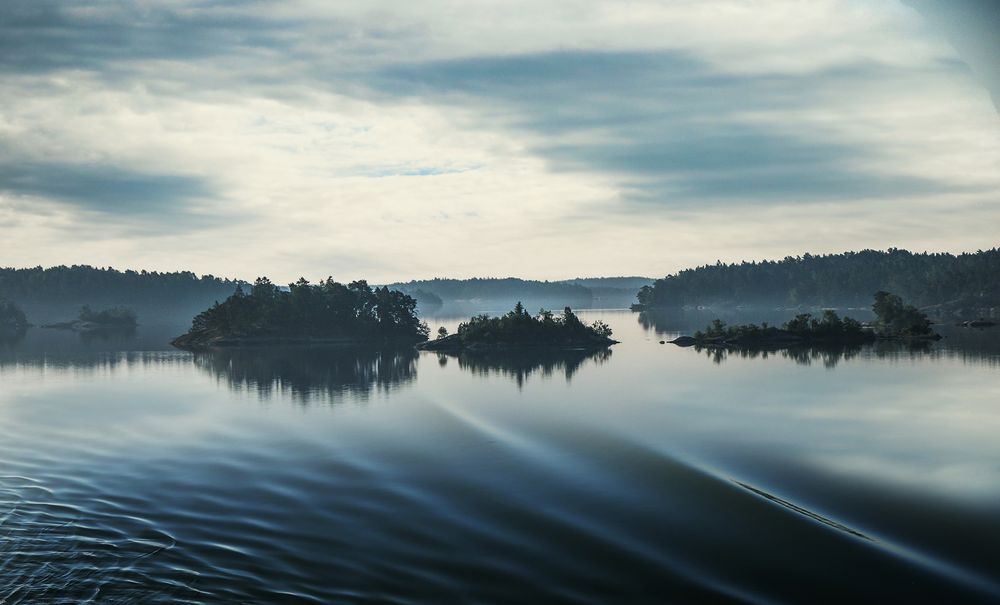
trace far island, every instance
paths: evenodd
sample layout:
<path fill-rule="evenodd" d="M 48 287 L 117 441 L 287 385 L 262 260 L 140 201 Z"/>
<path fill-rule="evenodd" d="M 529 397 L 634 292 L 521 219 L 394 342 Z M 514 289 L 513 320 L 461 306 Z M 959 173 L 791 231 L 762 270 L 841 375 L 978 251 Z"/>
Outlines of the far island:
<path fill-rule="evenodd" d="M 679 346 L 711 346 L 737 348 L 788 347 L 799 345 L 855 345 L 882 340 L 935 340 L 940 338 L 931 328 L 931 322 L 924 313 L 912 306 L 905 304 L 899 296 L 882 291 L 875 293 L 873 309 L 876 319 L 870 326 L 848 317 L 841 318 L 835 311 L 825 310 L 819 319 L 807 313 L 798 315 L 780 328 L 765 324 L 752 324 L 729 326 L 717 319 L 703 331 L 698 331 L 692 336 L 682 336 L 670 342 Z"/>
<path fill-rule="evenodd" d="M 416 315 L 417 301 L 404 293 L 386 288 L 372 288 L 364 281 L 356 281 L 346 285 L 336 282 L 331 278 L 314 285 L 303 279 L 289 285 L 287 290 L 279 288 L 265 278 L 258 278 L 248 293 L 238 286 L 235 293 L 222 303 L 217 303 L 195 317 L 190 331 L 171 342 L 175 347 L 191 350 L 262 345 L 311 344 L 403 344 L 411 346 L 427 339 L 428 328 Z"/>
<path fill-rule="evenodd" d="M 450 335 L 442 328 L 437 339 L 419 344 L 418 348 L 422 350 L 448 352 L 471 350 L 558 349 L 602 349 L 618 343 L 611 338 L 612 329 L 600 320 L 589 325 L 585 324 L 567 306 L 561 316 L 556 316 L 550 311 L 541 310 L 537 316 L 530 315 L 519 301 L 513 310 L 500 317 L 492 317 L 488 315 L 478 315 L 459 325 L 456 334 Z"/>
<path fill-rule="evenodd" d="M 134 330 L 138 324 L 136 313 L 132 309 L 125 307 L 116 307 L 100 310 L 94 310 L 85 305 L 80 309 L 77 320 L 44 325 L 43 328 L 71 330 L 79 332 L 93 332 L 123 330 Z"/>

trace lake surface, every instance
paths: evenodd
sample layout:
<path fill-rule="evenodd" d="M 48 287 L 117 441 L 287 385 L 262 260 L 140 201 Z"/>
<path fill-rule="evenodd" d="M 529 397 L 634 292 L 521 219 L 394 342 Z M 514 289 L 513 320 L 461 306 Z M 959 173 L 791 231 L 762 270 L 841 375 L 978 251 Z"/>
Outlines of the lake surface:
<path fill-rule="evenodd" d="M 925 349 L 869 348 L 740 356 L 659 345 L 691 321 L 593 310 L 580 316 L 609 322 L 622 343 L 603 354 L 456 357 L 410 351 L 287 349 L 188 354 L 163 345 L 183 326 L 143 327 L 134 335 L 83 339 L 74 334 L 34 329 L 24 340 L 0 346 L 0 603 L 750 603 L 885 602 L 970 603 L 1000 600 L 1000 332 L 948 330 L 948 338 Z"/>

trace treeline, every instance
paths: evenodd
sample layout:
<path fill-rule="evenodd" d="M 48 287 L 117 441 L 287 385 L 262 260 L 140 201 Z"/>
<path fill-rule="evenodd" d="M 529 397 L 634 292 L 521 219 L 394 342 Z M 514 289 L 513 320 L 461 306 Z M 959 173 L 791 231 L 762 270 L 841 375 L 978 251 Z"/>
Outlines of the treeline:
<path fill-rule="evenodd" d="M 839 254 L 790 256 L 782 260 L 709 265 L 685 270 L 658 280 L 651 286 L 642 288 L 637 297 L 645 308 L 724 305 L 827 306 L 865 306 L 876 291 L 892 291 L 919 307 L 940 306 L 943 311 L 978 312 L 1000 305 L 1000 248 L 956 255 L 945 253 L 916 253 L 894 248 L 885 251 L 867 250 Z"/>
<path fill-rule="evenodd" d="M 560 280 L 555 283 L 565 283 L 579 285 L 592 290 L 611 289 L 616 290 L 623 289 L 635 291 L 646 285 L 650 285 L 655 281 L 649 277 L 631 276 L 623 276 L 621 277 L 576 278 L 565 280 Z"/>
<path fill-rule="evenodd" d="M 497 300 L 541 299 L 556 299 L 575 302 L 589 302 L 592 298 L 591 290 L 581 285 L 563 282 L 537 281 L 509 277 L 507 278 L 488 278 L 454 279 L 437 278 L 428 280 L 417 280 L 404 283 L 389 284 L 390 288 L 398 289 L 409 294 L 419 292 L 430 293 L 446 301 Z"/>
<path fill-rule="evenodd" d="M 22 304 L 43 303 L 69 304 L 80 306 L 85 304 L 98 305 L 181 304 L 196 302 L 205 304 L 228 297 L 241 282 L 208 275 L 200 277 L 191 272 L 122 271 L 112 268 L 100 268 L 84 265 L 44 267 L 22 269 L 0 268 L 0 297 Z"/>
<path fill-rule="evenodd" d="M 346 285 L 336 282 L 331 278 L 314 285 L 303 279 L 289 285 L 288 291 L 283 290 L 265 278 L 258 278 L 248 293 L 239 287 L 233 295 L 196 316 L 189 333 L 174 341 L 179 346 L 193 348 L 208 346 L 227 340 L 252 339 L 323 339 L 336 338 L 366 340 L 403 340 L 417 342 L 426 339 L 428 328 L 416 315 L 416 300 L 404 293 L 386 288 L 372 288 L 364 281 L 356 281 Z"/>

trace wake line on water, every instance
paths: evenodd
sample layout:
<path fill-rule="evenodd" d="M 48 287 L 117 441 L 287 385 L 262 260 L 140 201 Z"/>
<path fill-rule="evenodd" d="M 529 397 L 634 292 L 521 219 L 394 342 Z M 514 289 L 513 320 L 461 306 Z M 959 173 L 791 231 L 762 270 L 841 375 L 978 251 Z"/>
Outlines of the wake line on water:
<path fill-rule="evenodd" d="M 767 500 L 833 528 L 844 532 L 859 538 L 873 542 L 878 542 L 873 538 L 861 532 L 816 513 L 769 493 L 737 480 L 733 480 L 734 483 L 747 490 Z"/>
<path fill-rule="evenodd" d="M 770 502 L 836 530 L 866 541 L 874 545 L 891 555 L 904 559 L 911 563 L 993 597 L 1000 597 L 1000 586 L 990 578 L 985 578 L 933 556 L 885 539 L 876 539 L 850 527 L 767 492 L 735 479 L 730 479 L 734 484 Z"/>

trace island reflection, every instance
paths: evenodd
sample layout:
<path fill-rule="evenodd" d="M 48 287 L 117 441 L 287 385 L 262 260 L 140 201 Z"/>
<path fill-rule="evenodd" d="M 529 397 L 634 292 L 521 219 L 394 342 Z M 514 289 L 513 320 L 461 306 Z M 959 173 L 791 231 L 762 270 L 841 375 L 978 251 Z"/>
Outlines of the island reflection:
<path fill-rule="evenodd" d="M 792 361 L 800 365 L 822 364 L 825 368 L 834 369 L 840 362 L 851 360 L 863 355 L 872 358 L 896 360 L 932 354 L 932 344 L 925 342 L 904 343 L 886 342 L 879 342 L 874 344 L 793 346 L 781 348 L 745 348 L 693 346 L 694 351 L 705 354 L 713 363 L 720 364 L 731 358 L 750 359 L 766 359 L 775 357 Z"/>
<path fill-rule="evenodd" d="M 784 347 L 766 346 L 750 348 L 694 345 L 689 347 L 717 364 L 733 359 L 755 360 L 782 359 L 801 365 L 819 365 L 832 369 L 840 363 L 858 358 L 897 361 L 922 358 L 955 360 L 967 364 L 980 364 L 1000 368 L 1000 339 L 996 339 L 997 329 L 971 329 L 945 324 L 936 324 L 933 329 L 943 336 L 942 340 L 934 342 L 878 341 L 870 344 L 828 345 L 795 345 Z M 658 310 L 638 314 L 637 321 L 646 333 L 661 339 L 670 339 L 704 327 L 706 317 L 720 315 L 735 323 L 766 321 L 777 325 L 790 311 L 767 310 L 754 313 L 735 311 L 727 313 L 699 310 Z"/>
<path fill-rule="evenodd" d="M 558 374 L 564 376 L 566 381 L 570 382 L 579 369 L 587 363 L 603 364 L 611 358 L 613 350 L 606 348 L 601 349 L 561 349 L 467 350 L 455 353 L 437 353 L 439 363 L 444 367 L 453 357 L 457 362 L 459 368 L 482 377 L 499 376 L 513 380 L 521 389 L 528 378 L 534 375 L 549 378 Z"/>
<path fill-rule="evenodd" d="M 365 400 L 376 392 L 385 393 L 415 381 L 417 353 L 413 348 L 317 347 L 290 347 L 254 347 L 212 350 L 193 354 L 193 362 L 196 367 L 214 376 L 234 391 L 255 393 L 262 398 L 286 395 L 301 403 L 307 404 L 316 401 L 332 403 L 345 398 Z"/>

